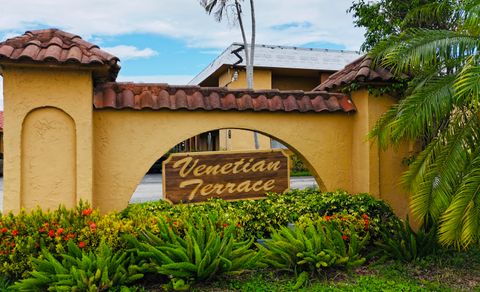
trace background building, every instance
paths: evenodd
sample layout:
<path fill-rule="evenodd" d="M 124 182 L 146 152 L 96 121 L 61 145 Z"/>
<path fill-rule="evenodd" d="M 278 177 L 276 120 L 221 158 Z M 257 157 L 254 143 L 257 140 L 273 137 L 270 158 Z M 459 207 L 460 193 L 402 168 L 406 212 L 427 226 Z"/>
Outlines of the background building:
<path fill-rule="evenodd" d="M 321 49 L 266 45 L 256 45 L 254 60 L 254 89 L 259 90 L 270 89 L 311 91 L 331 75 L 353 61 L 360 57 L 360 52 L 339 50 Z M 230 89 L 243 89 L 247 87 L 243 44 L 234 43 L 226 49 L 209 65 L 190 81 L 189 85 L 198 85 L 204 87 L 226 87 Z M 221 129 L 206 135 L 202 139 L 211 138 L 208 142 L 196 137 L 197 145 L 202 145 L 196 151 L 213 150 L 244 150 L 255 149 L 254 136 L 251 131 L 236 129 Z M 280 143 L 264 135 L 258 135 L 259 149 L 284 148 Z"/>

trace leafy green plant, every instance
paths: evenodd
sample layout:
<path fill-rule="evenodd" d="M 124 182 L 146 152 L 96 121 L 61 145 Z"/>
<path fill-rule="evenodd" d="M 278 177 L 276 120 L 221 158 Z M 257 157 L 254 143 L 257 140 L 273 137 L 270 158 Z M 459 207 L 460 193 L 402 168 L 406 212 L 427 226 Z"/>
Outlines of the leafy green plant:
<path fill-rule="evenodd" d="M 0 291 L 6 291 L 10 285 L 10 282 L 6 277 L 0 276 Z"/>
<path fill-rule="evenodd" d="M 212 214 L 212 220 L 216 225 L 220 231 L 225 224 L 238 226 L 235 234 L 242 239 L 247 239 L 252 237 L 265 238 L 270 236 L 271 229 L 277 229 L 290 223 L 297 222 L 301 217 L 343 215 L 350 215 L 360 218 L 366 214 L 369 218 L 369 231 L 372 237 L 376 239 L 381 226 L 393 226 L 393 221 L 397 220 L 392 210 L 386 203 L 367 194 L 352 195 L 343 191 L 329 192 L 325 193 L 312 189 L 305 190 L 293 190 L 283 194 L 270 194 L 263 200 L 249 200 L 229 202 L 218 199 L 214 199 L 202 204 L 180 205 L 172 205 L 162 201 L 140 204 L 132 204 L 121 213 L 124 218 L 133 220 L 140 227 L 155 229 L 157 218 L 177 223 L 178 228 L 182 229 L 183 222 L 195 216 L 200 216 L 204 214 Z M 156 223 L 151 224 L 152 220 Z"/>
<path fill-rule="evenodd" d="M 56 291 L 106 291 L 112 288 L 129 284 L 143 277 L 142 272 L 146 267 L 137 265 L 132 253 L 127 253 L 122 251 L 114 252 L 106 243 L 102 242 L 95 252 L 82 253 L 81 249 L 71 240 L 67 244 L 68 248 L 67 252 L 61 254 L 61 261 L 57 260 L 51 253 L 46 250 L 41 251 L 41 257 L 33 260 L 34 269 L 30 277 L 15 283 L 11 288 L 16 291 L 39 291 L 43 290 Z"/>
<path fill-rule="evenodd" d="M 406 262 L 411 262 L 435 253 L 438 249 L 437 236 L 438 228 L 433 228 L 428 231 L 421 229 L 416 232 L 412 229 L 407 218 L 405 222 L 398 220 L 393 229 L 383 229 L 381 233 L 382 239 L 374 244 L 379 248 L 373 253 L 383 253 L 381 261 L 389 258 Z"/>
<path fill-rule="evenodd" d="M 284 269 L 296 272 L 314 272 L 333 267 L 345 267 L 347 268 L 363 264 L 366 259 L 360 255 L 361 251 L 368 241 L 368 234 L 361 240 L 352 226 L 349 231 L 350 236 L 342 234 L 343 230 L 339 225 L 334 222 L 318 221 L 310 221 L 306 225 L 293 228 L 282 227 L 281 229 L 272 233 L 272 239 L 265 241 L 264 246 L 259 245 L 257 246 L 265 253 L 265 257 L 261 260 L 270 266 L 280 269 Z"/>
<path fill-rule="evenodd" d="M 11 213 L 0 216 L 0 275 L 4 275 L 13 280 L 27 277 L 32 268 L 31 259 L 37 257 L 43 248 L 54 254 L 58 254 L 64 250 L 69 240 L 73 241 L 86 251 L 94 250 L 99 246 L 100 242 L 104 241 L 115 250 L 124 249 L 124 243 L 119 234 L 133 232 L 132 220 L 119 217 L 116 213 L 107 214 L 102 216 L 98 211 L 91 208 L 89 204 L 82 202 L 76 207 L 69 210 L 61 205 L 58 209 L 45 211 L 37 209 L 30 212 L 22 211 L 15 215 Z"/>
<path fill-rule="evenodd" d="M 250 248 L 254 239 L 240 242 L 234 238 L 235 226 L 226 226 L 220 233 L 209 218 L 203 217 L 196 220 L 187 222 L 187 231 L 183 236 L 176 233 L 173 225 L 160 220 L 158 224 L 159 231 L 158 236 L 147 230 L 139 231 L 139 237 L 125 236 L 128 240 L 137 250 L 138 256 L 151 262 L 151 271 L 170 277 L 172 288 L 176 290 L 188 289 L 190 282 L 209 280 L 217 275 L 227 273 L 239 273 L 248 268 L 254 267 L 260 254 Z"/>
<path fill-rule="evenodd" d="M 447 16 L 446 20 L 437 23 L 441 26 L 408 29 L 399 34 L 393 34 L 383 41 L 378 43 L 369 54 L 373 58 L 374 64 L 389 69 L 396 77 L 406 74 L 412 77 L 409 82 L 403 98 L 382 115 L 370 132 L 369 136 L 377 141 L 381 147 L 394 147 L 407 141 L 421 145 L 421 150 L 410 165 L 402 180 L 411 195 L 410 202 L 412 213 L 428 229 L 434 225 L 438 225 L 438 239 L 442 245 L 464 248 L 480 243 L 480 214 L 478 210 L 480 182 L 480 92 L 479 88 L 480 62 L 478 51 L 480 47 L 480 2 L 476 0 L 465 0 L 461 1 L 443 1 L 441 5 L 432 3 L 415 12 L 412 18 L 422 20 L 435 19 L 439 16 Z"/>

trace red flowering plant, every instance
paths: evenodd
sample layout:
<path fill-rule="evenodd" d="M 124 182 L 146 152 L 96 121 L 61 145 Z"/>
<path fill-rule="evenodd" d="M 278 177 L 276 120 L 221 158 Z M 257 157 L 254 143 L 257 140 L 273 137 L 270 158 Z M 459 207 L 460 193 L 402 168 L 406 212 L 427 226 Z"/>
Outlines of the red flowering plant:
<path fill-rule="evenodd" d="M 302 225 L 306 222 L 315 221 L 322 221 L 331 223 L 336 225 L 342 232 L 342 237 L 344 241 L 348 241 L 350 239 L 351 233 L 352 228 L 360 238 L 365 237 L 367 233 L 370 233 L 370 223 L 368 214 L 363 214 L 362 216 L 346 214 L 339 213 L 339 214 L 326 215 L 322 216 L 318 214 L 307 214 L 300 217 L 297 224 Z"/>
<path fill-rule="evenodd" d="M 37 209 L 30 212 L 23 210 L 17 215 L 10 214 L 0 215 L 0 264 L 0 274 L 12 279 L 17 279 L 26 275 L 32 268 L 31 257 L 37 257 L 42 249 L 46 249 L 53 254 L 57 254 L 65 250 L 68 240 L 71 240 L 79 245 L 83 245 L 84 249 L 88 251 L 97 247 L 103 238 L 113 248 L 121 246 L 119 232 L 125 232 L 132 229 L 126 221 L 119 218 L 112 220 L 111 216 L 100 216 L 99 212 L 91 208 L 88 204 L 81 202 L 76 208 L 68 209 L 61 207 L 52 211 L 44 211 Z"/>

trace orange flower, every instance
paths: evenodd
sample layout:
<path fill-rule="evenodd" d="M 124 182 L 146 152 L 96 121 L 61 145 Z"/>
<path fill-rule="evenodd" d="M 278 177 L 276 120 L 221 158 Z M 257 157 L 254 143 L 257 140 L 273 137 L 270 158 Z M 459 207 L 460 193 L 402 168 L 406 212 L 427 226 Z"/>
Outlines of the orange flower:
<path fill-rule="evenodd" d="M 96 224 L 93 222 L 89 222 L 90 229 L 94 231 L 95 229 L 96 231 Z"/>
<path fill-rule="evenodd" d="M 82 215 L 87 216 L 91 214 L 92 214 L 93 210 L 92 212 L 92 209 L 86 209 L 82 211 Z"/>
<path fill-rule="evenodd" d="M 48 235 L 49 237 L 53 237 L 55 234 L 56 233 L 52 230 L 49 230 Z"/>
<path fill-rule="evenodd" d="M 6 227 L 4 227 L 1 229 L 0 230 L 1 233 L 5 233 L 9 231 L 8 230 Z"/>
<path fill-rule="evenodd" d="M 57 232 L 57 236 L 60 236 L 64 231 L 64 229 L 62 228 L 58 228 Z"/>
<path fill-rule="evenodd" d="M 366 214 L 363 214 L 362 217 L 363 219 L 368 220 L 369 218 L 370 217 Z"/>
<path fill-rule="evenodd" d="M 13 236 L 17 236 L 18 234 L 18 230 L 13 230 L 12 233 Z"/>
<path fill-rule="evenodd" d="M 79 245 L 80 248 L 85 248 L 86 246 L 86 244 L 82 241 L 80 241 L 78 245 Z"/>
<path fill-rule="evenodd" d="M 350 238 L 346 235 L 342 235 L 342 239 L 345 241 L 349 239 Z"/>
<path fill-rule="evenodd" d="M 331 220 L 331 216 L 326 215 L 325 218 L 326 221 L 330 221 Z"/>

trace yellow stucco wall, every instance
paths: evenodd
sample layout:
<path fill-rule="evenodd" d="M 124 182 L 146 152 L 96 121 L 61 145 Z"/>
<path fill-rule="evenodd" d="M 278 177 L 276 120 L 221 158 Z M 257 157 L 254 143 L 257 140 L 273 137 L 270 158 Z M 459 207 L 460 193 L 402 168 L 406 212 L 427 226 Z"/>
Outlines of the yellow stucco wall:
<path fill-rule="evenodd" d="M 275 89 L 284 90 L 302 90 L 307 92 L 312 90 L 319 84 L 320 76 L 310 77 L 312 76 L 291 76 L 277 75 L 273 75 L 271 88 Z"/>
<path fill-rule="evenodd" d="M 31 210 L 37 204 L 44 208 L 56 208 L 59 203 L 72 206 L 81 199 L 90 201 L 103 212 L 125 208 L 135 189 L 151 165 L 176 144 L 200 133 L 220 129 L 252 130 L 272 137 L 282 142 L 302 158 L 315 176 L 321 189 L 331 191 L 340 188 L 353 193 L 369 192 L 384 199 L 391 204 L 397 213 L 402 216 L 408 213 L 405 191 L 398 185 L 398 179 L 406 167 L 401 161 L 408 153 L 408 146 L 401 146 L 395 150 L 381 151 L 376 144 L 366 140 L 366 134 L 378 118 L 395 100 L 389 97 L 372 97 L 365 91 L 353 92 L 352 99 L 357 107 L 357 112 L 352 114 L 340 113 L 250 112 L 101 110 L 93 111 L 92 98 L 93 91 L 91 72 L 87 70 L 72 70 L 53 67 L 48 69 L 35 67 L 3 66 L 5 107 L 4 210 L 17 212 L 23 207 Z M 249 137 L 253 140 L 252 132 L 248 132 Z"/>
<path fill-rule="evenodd" d="M 4 209 L 17 212 L 23 207 L 30 209 L 37 204 L 44 208 L 55 208 L 61 203 L 72 207 L 79 199 L 92 200 L 92 175 L 92 80 L 91 71 L 62 69 L 54 67 L 46 68 L 11 66 L 3 66 L 4 94 Z"/>
<path fill-rule="evenodd" d="M 48 107 L 32 110 L 25 118 L 22 131 L 21 163 L 21 206 L 31 210 L 38 205 L 54 205 L 63 200 L 68 208 L 75 207 L 76 189 L 76 143 L 75 124 L 71 117 L 61 110 L 55 108 Z"/>
<path fill-rule="evenodd" d="M 220 149 L 225 150 L 250 150 L 255 149 L 254 133 L 253 131 L 234 129 L 221 129 L 220 132 L 219 145 L 220 143 Z M 271 149 L 270 137 L 257 133 L 259 145 L 259 149 Z"/>
<path fill-rule="evenodd" d="M 255 149 L 254 133 L 251 131 L 236 129 L 222 129 L 220 132 L 220 149 L 229 150 L 251 150 Z M 238 80 L 228 83 L 231 81 L 233 72 L 232 70 L 228 70 L 219 77 L 219 87 L 229 83 L 228 88 L 233 89 L 240 89 L 247 88 L 247 84 L 245 71 L 239 71 Z M 270 70 L 266 70 L 256 69 L 254 72 L 254 89 L 272 89 L 272 74 Z M 257 149 L 271 149 L 270 137 L 257 133 L 259 148 Z"/>
<path fill-rule="evenodd" d="M 352 116 L 341 113 L 310 114 L 302 113 L 266 113 L 244 112 L 210 112 L 164 111 L 150 112 L 101 110 L 94 112 L 95 138 L 94 204 L 104 211 L 124 208 L 127 204 L 137 186 L 151 165 L 174 145 L 188 138 L 203 132 L 220 128 L 234 128 L 255 130 L 261 133 L 268 134 L 283 142 L 307 161 L 315 174 L 318 182 L 323 190 L 351 189 L 351 141 Z M 318 141 L 330 141 L 325 144 Z"/>
<path fill-rule="evenodd" d="M 407 170 L 407 166 L 403 163 L 403 159 L 409 155 L 410 147 L 408 143 L 404 143 L 395 148 L 384 149 L 380 149 L 376 141 L 367 141 L 367 134 L 374 126 L 383 113 L 387 111 L 397 100 L 387 95 L 376 97 L 370 96 L 367 90 L 362 89 L 352 93 L 352 99 L 356 105 L 358 110 L 354 117 L 353 126 L 353 137 L 354 145 L 352 148 L 352 193 L 359 193 L 366 192 L 377 196 L 389 203 L 400 217 L 404 217 L 409 213 L 408 202 L 408 195 L 404 188 L 399 184 L 399 179 L 402 173 Z"/>

